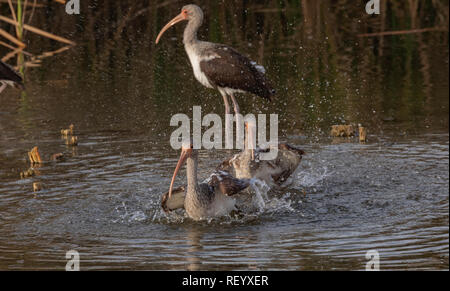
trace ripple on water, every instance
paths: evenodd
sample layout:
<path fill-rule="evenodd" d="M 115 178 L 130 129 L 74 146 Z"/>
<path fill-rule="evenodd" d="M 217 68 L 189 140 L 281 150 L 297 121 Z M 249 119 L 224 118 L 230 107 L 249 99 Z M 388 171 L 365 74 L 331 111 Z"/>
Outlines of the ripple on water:
<path fill-rule="evenodd" d="M 346 144 L 332 145 L 314 144 L 305 146 L 307 153 L 300 167 L 290 180 L 278 190 L 267 193 L 262 185 L 253 185 L 255 211 L 195 223 L 181 211 L 167 214 L 160 209 L 160 194 L 166 191 L 178 156 L 176 152 L 152 145 L 151 149 L 134 140 L 129 147 L 117 140 L 112 147 L 107 141 L 109 137 L 103 135 L 100 139 L 92 138 L 88 148 L 79 147 L 77 154 L 63 163 L 41 167 L 41 176 L 24 180 L 1 175 L 0 226 L 3 235 L 0 239 L 0 268 L 23 268 L 26 264 L 21 258 L 25 252 L 28 260 L 43 268 L 55 266 L 54 252 L 64 254 L 65 250 L 75 248 L 85 255 L 87 269 L 305 269 L 364 269 L 366 250 L 374 249 L 379 250 L 383 269 L 448 269 L 448 139 L 445 135 L 439 143 L 434 135 L 432 146 L 425 139 L 414 142 L 404 141 L 381 146 L 377 144 L 358 145 Z M 205 177 L 228 153 L 209 153 L 201 151 L 200 176 Z M 29 190 L 30 182 L 43 181 L 47 188 L 35 195 Z M 183 170 L 177 183 L 181 183 L 185 179 Z M 103 144 L 101 149 L 96 148 L 100 140 Z"/>

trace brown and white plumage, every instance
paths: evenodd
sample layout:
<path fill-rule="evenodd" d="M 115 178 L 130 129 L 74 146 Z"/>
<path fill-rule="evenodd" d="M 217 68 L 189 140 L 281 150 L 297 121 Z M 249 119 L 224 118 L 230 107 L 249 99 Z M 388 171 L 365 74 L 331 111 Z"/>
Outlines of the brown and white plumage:
<path fill-rule="evenodd" d="M 205 182 L 214 188 L 227 195 L 232 195 L 237 194 L 248 188 L 250 179 L 257 179 L 265 182 L 268 186 L 281 185 L 296 171 L 304 155 L 304 151 L 288 144 L 280 143 L 278 147 L 278 153 L 275 159 L 268 161 L 259 159 L 260 153 L 266 153 L 269 149 L 253 149 L 250 142 L 248 144 L 249 134 L 248 126 L 246 126 L 246 148 L 240 153 L 226 160 L 220 164 L 210 178 Z M 167 212 L 185 207 L 185 199 L 187 190 L 187 186 L 185 185 L 172 190 L 171 196 L 168 195 L 170 191 L 163 194 L 162 199 L 162 208 Z"/>
<path fill-rule="evenodd" d="M 234 49 L 225 45 L 212 44 L 205 51 L 210 50 L 213 55 L 214 53 L 217 57 L 206 60 L 200 62 L 200 70 L 207 76 L 211 84 L 220 90 L 242 92 L 248 92 L 270 100 L 274 92 L 266 79 L 263 67 L 257 65 L 246 57 L 240 54 Z"/>
<path fill-rule="evenodd" d="M 295 172 L 299 165 L 304 154 L 304 151 L 288 144 L 280 143 L 278 146 L 278 152 L 276 158 L 272 160 L 262 160 L 258 157 L 263 153 L 267 153 L 270 149 L 255 149 L 254 153 L 249 149 L 245 149 L 244 151 L 225 161 L 218 167 L 218 170 L 228 172 L 237 178 L 254 178 L 265 182 L 268 186 L 277 185 L 281 185 Z"/>
<path fill-rule="evenodd" d="M 11 67 L 5 63 L 1 61 L 0 62 L 0 93 L 5 89 L 7 85 L 14 86 L 18 87 L 22 89 L 24 88 L 23 81 L 22 77 Z"/>
<path fill-rule="evenodd" d="M 180 208 L 184 208 L 188 216 L 194 220 L 198 220 L 226 215 L 235 209 L 235 200 L 232 196 L 239 193 L 249 187 L 250 183 L 250 179 L 238 179 L 234 177 L 227 172 L 221 171 L 216 171 L 204 183 L 198 183 L 197 177 L 198 159 L 197 151 L 192 149 L 192 145 L 187 147 L 183 147 L 181 156 L 173 175 L 169 191 L 163 195 L 161 204 L 164 211 L 171 211 Z M 173 187 L 176 176 L 181 166 L 185 161 L 187 165 L 187 186 L 183 186 L 175 189 Z"/>
<path fill-rule="evenodd" d="M 218 168 L 218 170 L 228 172 L 237 178 L 257 179 L 263 181 L 269 186 L 283 184 L 295 171 L 298 167 L 304 154 L 304 151 L 293 146 L 283 143 L 278 144 L 276 157 L 272 160 L 263 160 L 260 156 L 269 152 L 270 148 L 264 149 L 256 148 L 256 127 L 254 123 L 245 123 L 245 147 L 242 152 L 223 162 Z"/>
<path fill-rule="evenodd" d="M 234 95 L 236 93 L 246 92 L 254 94 L 270 100 L 275 93 L 265 76 L 265 69 L 241 54 L 234 49 L 225 45 L 197 40 L 197 32 L 203 21 L 203 12 L 200 7 L 191 4 L 183 7 L 182 12 L 168 23 L 161 31 L 156 39 L 156 43 L 158 43 L 163 33 L 172 26 L 181 21 L 188 21 L 184 34 L 183 40 L 186 52 L 191 63 L 195 77 L 205 87 L 217 89 L 222 95 L 225 105 L 225 110 L 226 114 L 231 114 L 228 98 L 229 96 L 233 102 L 235 114 L 240 113 L 239 106 Z"/>

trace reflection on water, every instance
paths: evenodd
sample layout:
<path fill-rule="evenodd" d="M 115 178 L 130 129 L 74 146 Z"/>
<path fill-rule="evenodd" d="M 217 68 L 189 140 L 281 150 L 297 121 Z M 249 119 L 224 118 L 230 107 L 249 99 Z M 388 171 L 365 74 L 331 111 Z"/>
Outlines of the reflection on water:
<path fill-rule="evenodd" d="M 362 17 L 354 7 L 337 7 L 322 1 L 286 1 L 284 8 L 277 6 L 280 1 L 268 1 L 270 7 L 236 5 L 204 4 L 208 16 L 201 36 L 230 44 L 265 65 L 279 92 L 272 104 L 250 96 L 238 96 L 243 113 L 277 113 L 280 117 L 280 137 L 308 152 L 290 185 L 270 194 L 264 209 L 259 214 L 196 223 L 177 213 L 166 215 L 160 211 L 160 194 L 166 191 L 179 153 L 169 148 L 170 118 L 175 113 L 192 114 L 192 106 L 201 105 L 204 112 L 223 113 L 223 103 L 217 93 L 206 89 L 196 82 L 180 41 L 181 27 L 173 29 L 159 48 L 149 43 L 160 26 L 178 12 L 178 3 L 149 9 L 151 26 L 143 18 L 135 18 L 118 38 L 106 42 L 117 17 L 89 24 L 77 23 L 86 30 L 73 34 L 79 46 L 26 73 L 27 94 L 8 89 L 0 97 L 0 269 L 65 269 L 65 252 L 74 249 L 81 254 L 81 269 L 198 270 L 294 270 L 365 269 L 367 250 L 379 250 L 382 269 L 448 269 L 449 184 L 448 85 L 448 42 L 444 33 L 387 37 L 380 39 L 358 39 L 355 34 L 365 32 L 359 23 L 366 23 L 368 27 L 378 27 L 380 19 Z M 333 140 L 327 136 L 332 123 L 363 123 L 369 130 L 369 143 L 360 144 L 347 140 Z M 65 152 L 66 161 L 41 165 L 38 176 L 21 180 L 19 173 L 29 168 L 25 153 L 37 145 L 46 160 L 54 153 Z M 200 177 L 204 177 L 231 153 L 226 151 L 200 151 Z M 78 148 L 66 147 L 58 132 L 75 123 L 79 144 Z M 389 4 L 389 20 L 399 16 L 400 4 Z M 32 194 L 32 182 L 43 182 L 46 190 Z M 396 29 L 401 20 L 395 24 L 385 21 L 385 29 Z M 94 29 L 95 41 L 91 41 L 90 29 Z M 185 178 L 183 171 L 177 183 Z M 61 27 L 71 24 L 72 18 Z"/>

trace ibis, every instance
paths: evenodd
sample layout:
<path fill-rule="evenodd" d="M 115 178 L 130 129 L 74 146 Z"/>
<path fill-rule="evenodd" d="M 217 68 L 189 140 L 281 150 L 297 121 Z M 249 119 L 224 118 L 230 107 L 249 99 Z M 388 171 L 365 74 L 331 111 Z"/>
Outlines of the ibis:
<path fill-rule="evenodd" d="M 232 196 L 241 192 L 250 186 L 250 179 L 238 179 L 234 177 L 227 172 L 221 171 L 215 171 L 204 183 L 199 183 L 197 175 L 198 167 L 198 154 L 197 150 L 193 149 L 192 142 L 188 145 L 183 145 L 180 158 L 175 168 L 169 189 L 169 192 L 164 194 L 162 198 L 162 209 L 167 212 L 179 208 L 184 208 L 188 216 L 194 220 L 199 220 L 217 217 L 226 215 L 235 210 L 235 200 Z M 173 188 L 176 176 L 184 163 L 186 164 L 187 185 L 176 189 Z"/>
<path fill-rule="evenodd" d="M 239 106 L 235 97 L 235 93 L 251 93 L 266 99 L 270 100 L 275 92 L 266 77 L 264 67 L 244 56 L 234 49 L 226 45 L 202 41 L 197 38 L 197 33 L 202 24 L 204 16 L 202 9 L 196 5 L 191 4 L 183 7 L 180 14 L 167 23 L 160 32 L 156 40 L 156 44 L 158 44 L 164 32 L 177 23 L 187 21 L 183 39 L 185 49 L 191 63 L 195 77 L 203 86 L 218 90 L 222 96 L 224 101 L 226 114 L 231 114 L 231 111 L 228 97 L 233 102 L 234 112 L 239 115 L 240 111 Z"/>
<path fill-rule="evenodd" d="M 248 187 L 248 182 L 257 180 L 265 182 L 269 187 L 282 185 L 297 169 L 305 152 L 298 148 L 288 144 L 282 143 L 278 144 L 278 152 L 276 158 L 270 161 L 260 159 L 260 154 L 269 150 L 266 149 L 255 148 L 254 137 L 255 127 L 250 123 L 245 123 L 245 130 L 246 136 L 245 149 L 241 152 L 226 160 L 219 165 L 206 184 L 215 186 L 209 190 L 216 190 L 219 184 L 219 190 L 228 195 L 242 194 L 248 196 L 249 192 L 245 191 Z M 192 197 L 198 196 L 191 193 L 189 197 L 189 182 L 192 178 L 191 185 L 196 185 L 195 181 L 197 165 L 197 152 L 191 149 L 187 148 L 182 150 L 182 155 L 174 175 L 169 191 L 162 195 L 162 207 L 164 211 L 169 212 L 177 209 L 184 208 L 192 202 L 186 201 L 188 196 L 190 201 L 192 201 Z M 183 160 L 187 159 L 187 155 L 191 155 L 191 160 L 188 164 L 188 185 L 181 186 L 177 188 L 173 188 L 174 178 L 180 167 Z M 218 195 L 221 200 L 230 200 Z M 235 200 L 231 202 L 235 207 Z M 213 209 L 212 205 L 207 207 Z M 222 201 L 223 205 L 227 204 Z"/>
<path fill-rule="evenodd" d="M 261 154 L 269 151 L 269 148 L 264 149 L 256 148 L 255 135 L 256 129 L 254 123 L 245 123 L 245 149 L 231 158 L 223 162 L 217 169 L 217 170 L 229 173 L 237 178 L 253 178 L 265 182 L 268 186 L 281 185 L 296 171 L 305 153 L 304 151 L 294 146 L 284 143 L 278 143 L 277 156 L 272 160 L 264 160 L 260 158 Z"/>

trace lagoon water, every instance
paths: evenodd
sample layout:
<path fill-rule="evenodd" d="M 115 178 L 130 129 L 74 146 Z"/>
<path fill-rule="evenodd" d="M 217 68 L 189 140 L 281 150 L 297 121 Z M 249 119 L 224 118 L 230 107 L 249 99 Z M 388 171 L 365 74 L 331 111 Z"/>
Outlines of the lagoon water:
<path fill-rule="evenodd" d="M 371 250 L 379 251 L 381 270 L 449 270 L 449 207 L 448 40 L 442 32 L 385 37 L 382 45 L 376 39 L 362 39 L 355 36 L 361 29 L 359 23 L 372 20 L 353 11 L 353 16 L 333 25 L 334 16 L 344 12 L 321 6 L 272 8 L 276 13 L 255 7 L 221 7 L 205 4 L 209 16 L 200 37 L 231 44 L 265 66 L 279 93 L 272 103 L 252 96 L 238 95 L 242 113 L 279 114 L 281 139 L 301 148 L 307 153 L 298 170 L 286 186 L 269 193 L 263 209 L 255 214 L 195 222 L 180 213 L 164 214 L 160 207 L 161 194 L 167 190 L 180 152 L 170 149 L 170 117 L 177 113 L 192 115 L 193 105 L 202 106 L 203 114 L 214 112 L 223 115 L 223 101 L 217 92 L 203 88 L 195 79 L 181 43 L 182 25 L 167 33 L 158 48 L 151 43 L 158 29 L 179 12 L 177 4 L 159 8 L 151 26 L 133 22 L 113 46 L 97 37 L 92 40 L 88 28 L 98 36 L 115 23 L 113 18 L 84 29 L 75 28 L 72 35 L 78 45 L 65 53 L 45 60 L 41 67 L 26 69 L 26 93 L 9 89 L 0 96 L 0 270 L 65 270 L 67 250 L 77 250 L 80 255 L 82 270 L 364 270 L 367 262 L 366 253 Z M 60 151 L 67 156 L 63 162 L 43 164 L 35 177 L 20 180 L 20 172 L 28 169 L 27 151 L 37 145 L 45 159 Z M 328 136 L 331 124 L 362 123 L 369 131 L 368 142 L 360 143 L 354 139 L 334 139 Z M 200 175 L 203 179 L 223 160 L 235 152 L 200 150 Z M 73 123 L 79 140 L 78 147 L 67 147 L 59 131 Z M 44 190 L 36 193 L 32 191 L 32 182 L 42 182 Z M 184 169 L 175 184 L 185 183 Z M 247 28 L 245 34 L 235 34 L 244 23 Z M 306 16 L 314 25 L 303 25 L 301 21 Z M 42 41 L 42 47 L 49 48 L 55 44 Z M 138 26 L 147 33 L 136 33 Z M 329 18 L 319 18 L 324 12 Z"/>

